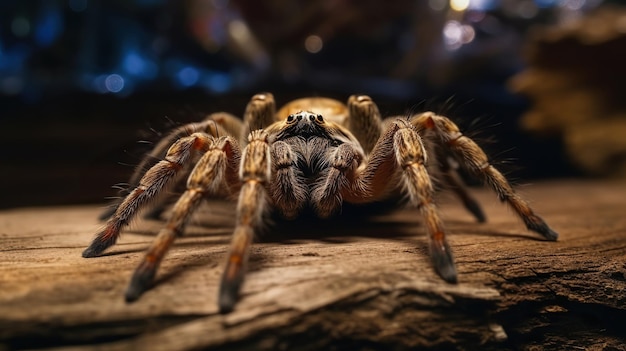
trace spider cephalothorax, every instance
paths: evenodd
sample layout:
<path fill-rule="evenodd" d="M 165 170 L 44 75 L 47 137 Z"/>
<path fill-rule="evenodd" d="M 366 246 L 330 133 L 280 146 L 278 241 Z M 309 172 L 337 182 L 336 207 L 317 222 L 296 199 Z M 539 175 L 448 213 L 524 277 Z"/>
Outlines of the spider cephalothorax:
<path fill-rule="evenodd" d="M 161 230 L 134 274 L 126 294 L 127 301 L 133 301 L 149 288 L 162 259 L 176 237 L 182 235 L 187 219 L 203 198 L 237 195 L 236 224 L 221 283 L 218 303 L 221 312 L 233 310 L 242 283 L 250 245 L 256 232 L 264 225 L 266 215 L 273 211 L 288 219 L 295 219 L 304 209 L 311 209 L 318 216 L 324 218 L 336 214 L 344 203 L 363 205 L 404 197 L 422 213 L 429 238 L 429 248 L 435 270 L 445 281 L 453 283 L 457 280 L 456 268 L 433 198 L 433 185 L 426 164 L 427 157 L 431 158 L 431 168 L 441 173 L 444 184 L 452 188 L 469 211 L 480 221 L 484 221 L 484 215 L 478 203 L 469 195 L 449 160 L 454 158 L 495 190 L 501 201 L 507 202 L 522 219 L 527 227 L 549 240 L 556 240 L 558 236 L 511 187 L 504 176 L 489 163 L 485 153 L 448 118 L 428 112 L 405 117 L 393 117 L 383 120 L 375 103 L 368 96 L 351 96 L 346 106 L 336 100 L 324 98 L 306 98 L 292 101 L 276 112 L 273 95 L 267 93 L 255 95 L 247 106 L 243 121 L 227 113 L 210 114 L 204 121 L 180 127 L 158 143 L 131 178 L 129 192 L 113 211 L 103 215 L 109 220 L 83 254 L 84 258 L 96 256 L 115 243 L 121 230 L 143 206 L 151 204 L 158 215 L 163 208 L 165 201 L 156 201 L 167 186 L 186 181 L 186 190 L 176 201 L 165 227 Z"/>

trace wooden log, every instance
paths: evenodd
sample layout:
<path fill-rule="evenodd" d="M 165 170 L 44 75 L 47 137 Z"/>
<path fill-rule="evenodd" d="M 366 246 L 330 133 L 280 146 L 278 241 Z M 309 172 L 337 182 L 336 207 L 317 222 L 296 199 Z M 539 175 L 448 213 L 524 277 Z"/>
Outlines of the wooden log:
<path fill-rule="evenodd" d="M 539 212 L 561 236 L 557 242 L 546 242 L 524 229 L 523 224 L 487 190 L 475 190 L 489 217 L 488 223 L 476 224 L 450 194 L 441 194 L 440 204 L 459 272 L 459 284 L 446 284 L 434 274 L 429 262 L 426 239 L 419 214 L 411 209 L 359 221 L 299 222 L 277 226 L 261 236 L 252 251 L 249 273 L 243 287 L 241 300 L 232 314 L 220 315 L 216 307 L 217 289 L 233 221 L 232 206 L 212 202 L 202 209 L 184 237 L 179 239 L 165 259 L 154 287 L 133 304 L 125 304 L 123 294 L 133 269 L 162 222 L 140 219 L 125 231 L 119 243 L 100 258 L 84 259 L 80 255 L 100 225 L 96 218 L 102 206 L 23 208 L 0 212 L 0 350 L 60 348 L 74 350 L 178 350 L 218 348 L 243 350 L 384 349 L 439 348 L 450 349 L 624 349 L 626 302 L 626 183 L 599 181 L 555 181 L 519 188 Z"/>

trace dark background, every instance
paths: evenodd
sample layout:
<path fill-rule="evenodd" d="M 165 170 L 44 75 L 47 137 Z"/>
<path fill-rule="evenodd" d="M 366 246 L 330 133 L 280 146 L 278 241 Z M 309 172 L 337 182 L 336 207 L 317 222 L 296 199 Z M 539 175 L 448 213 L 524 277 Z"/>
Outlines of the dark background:
<path fill-rule="evenodd" d="M 111 186 L 126 180 L 150 144 L 166 129 L 203 118 L 207 113 L 222 110 L 241 115 L 250 96 L 261 91 L 272 91 L 280 104 L 294 98 L 311 95 L 331 96 L 345 101 L 350 94 L 368 94 L 376 100 L 384 116 L 431 110 L 450 116 L 486 149 L 497 165 L 516 182 L 580 175 L 565 158 L 558 138 L 541 139 L 519 129 L 519 119 L 530 103 L 506 89 L 509 78 L 526 67 L 522 52 L 528 32 L 538 26 L 554 24 L 591 11 L 606 2 L 577 0 L 565 1 L 470 1 L 468 8 L 451 9 L 464 1 L 298 1 L 190 0 L 182 1 L 148 0 L 101 1 L 87 0 L 51 1 L 0 1 L 0 207 L 98 202 L 117 193 Z"/>

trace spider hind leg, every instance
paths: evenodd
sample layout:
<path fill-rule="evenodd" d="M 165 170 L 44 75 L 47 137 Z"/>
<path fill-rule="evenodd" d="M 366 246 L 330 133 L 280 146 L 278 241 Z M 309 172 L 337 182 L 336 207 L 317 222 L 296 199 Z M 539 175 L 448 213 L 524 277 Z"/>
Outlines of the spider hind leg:
<path fill-rule="evenodd" d="M 119 236 L 121 228 L 126 225 L 139 210 L 144 207 L 167 187 L 187 162 L 190 158 L 194 150 L 201 149 L 206 146 L 210 137 L 206 134 L 200 133 L 196 133 L 190 136 L 180 139 L 173 144 L 169 149 L 164 159 L 149 169 L 141 179 L 138 186 L 125 198 L 117 208 L 115 212 L 106 223 L 104 228 L 96 236 L 88 248 L 84 250 L 82 256 L 86 258 L 96 256 L 114 244 Z"/>
<path fill-rule="evenodd" d="M 119 194 L 119 198 L 111 203 L 98 217 L 101 220 L 107 220 L 114 215 L 118 208 L 126 197 L 139 185 L 144 174 L 167 156 L 168 149 L 179 139 L 190 136 L 195 133 L 205 133 L 215 137 L 222 135 L 239 135 L 243 125 L 240 119 L 226 112 L 217 112 L 208 115 L 203 121 L 195 123 L 186 124 L 178 127 L 159 140 L 151 151 L 145 155 L 135 169 L 126 186 L 120 189 Z M 165 198 L 152 204 L 153 209 L 145 214 L 145 217 L 151 219 L 159 219 L 161 214 L 168 206 L 172 204 L 174 199 L 170 198 Z M 191 169 L 187 169 L 187 174 Z"/>
<path fill-rule="evenodd" d="M 411 120 L 412 124 L 419 130 L 433 132 L 442 144 L 446 146 L 467 169 L 486 183 L 496 192 L 500 200 L 509 204 L 523 221 L 528 229 L 536 232 L 548 240 L 553 241 L 557 240 L 558 235 L 540 216 L 536 215 L 528 203 L 515 192 L 507 180 L 489 161 L 483 150 L 470 138 L 462 134 L 457 126 L 449 118 L 429 112 L 415 116 Z"/>
<path fill-rule="evenodd" d="M 435 153 L 437 156 L 441 173 L 442 179 L 446 187 L 450 189 L 458 198 L 469 213 L 473 215 L 477 222 L 482 223 L 486 222 L 487 218 L 479 202 L 471 195 L 466 186 L 458 171 L 458 163 L 450 157 L 442 147 L 438 145 Z"/>

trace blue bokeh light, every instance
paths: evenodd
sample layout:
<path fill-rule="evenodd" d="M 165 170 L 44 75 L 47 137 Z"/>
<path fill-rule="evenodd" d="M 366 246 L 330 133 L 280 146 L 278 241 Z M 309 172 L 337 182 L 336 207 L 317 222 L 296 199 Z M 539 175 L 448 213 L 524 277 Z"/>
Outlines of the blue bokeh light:
<path fill-rule="evenodd" d="M 473 10 L 484 11 L 493 10 L 496 6 L 496 0 L 471 0 L 469 3 L 469 8 Z"/>
<path fill-rule="evenodd" d="M 153 79 L 157 76 L 158 70 L 157 64 L 153 61 L 144 57 L 138 52 L 134 50 L 128 50 L 125 54 L 122 60 L 122 66 L 124 71 L 131 75 L 148 80 Z"/>
<path fill-rule="evenodd" d="M 121 92 L 124 88 L 125 84 L 124 78 L 118 74 L 110 74 L 105 78 L 104 83 L 105 86 L 108 92 L 117 93 Z"/>
<path fill-rule="evenodd" d="M 191 66 L 187 66 L 178 71 L 177 76 L 176 76 L 179 84 L 184 87 L 190 87 L 196 84 L 199 78 L 199 73 L 197 69 Z"/>
<path fill-rule="evenodd" d="M 80 90 L 121 97 L 136 92 L 196 88 L 219 94 L 231 91 L 257 90 L 257 84 L 267 82 L 268 72 L 277 74 L 278 79 L 290 83 L 304 78 L 309 83 L 317 80 L 318 63 L 327 59 L 300 57 L 297 50 L 271 58 L 281 68 L 273 73 L 268 48 L 262 48 L 251 57 L 229 44 L 238 27 L 229 25 L 243 21 L 240 12 L 231 0 L 202 0 L 203 6 L 189 18 L 177 18 L 181 13 L 170 11 L 175 8 L 184 11 L 191 10 L 190 6 L 163 0 L 92 1 L 88 0 L 38 0 L 34 1 L 3 1 L 0 9 L 0 95 L 17 95 L 42 96 Z M 604 0 L 526 0 L 522 1 L 482 0 L 465 0 L 466 11 L 454 19 L 462 25 L 455 32 L 453 49 L 472 41 L 473 48 L 468 45 L 465 52 L 458 51 L 449 57 L 453 60 L 460 59 L 463 55 L 475 53 L 484 45 L 502 45 L 501 50 L 510 50 L 507 43 L 489 41 L 508 29 L 508 34 L 518 37 L 535 22 L 539 23 L 578 14 L 600 5 Z M 413 31 L 406 31 L 403 25 L 394 26 L 392 30 L 400 33 L 395 37 L 398 50 L 406 54 L 423 44 Z M 334 46 L 327 45 L 329 62 L 351 49 L 339 49 L 342 38 L 338 38 Z M 431 10 L 437 13 L 450 6 L 450 0 L 430 0 Z M 362 62 L 377 67 L 369 56 L 365 55 Z M 469 34 L 464 29 L 477 30 Z M 332 44 L 332 34 L 327 41 Z M 450 41 L 451 35 L 443 38 Z"/>
<path fill-rule="evenodd" d="M 63 16 L 59 9 L 55 7 L 49 7 L 44 9 L 43 9 L 39 19 L 36 23 L 34 37 L 37 44 L 42 47 L 47 47 L 54 43 L 57 38 L 63 33 Z"/>
<path fill-rule="evenodd" d="M 217 93 L 224 93 L 232 89 L 233 83 L 232 79 L 230 75 L 226 73 L 220 73 L 214 72 L 209 75 L 205 81 L 205 86 L 211 91 Z"/>

